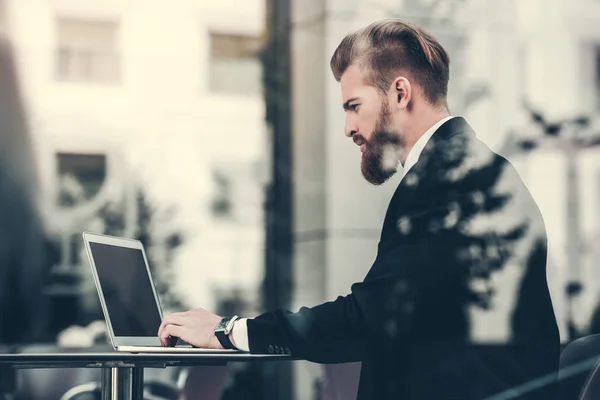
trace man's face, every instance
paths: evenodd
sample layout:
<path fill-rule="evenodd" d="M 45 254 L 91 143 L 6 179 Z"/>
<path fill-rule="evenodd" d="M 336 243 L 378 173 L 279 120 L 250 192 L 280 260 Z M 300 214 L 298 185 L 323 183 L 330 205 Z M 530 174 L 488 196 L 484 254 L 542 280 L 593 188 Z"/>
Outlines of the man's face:
<path fill-rule="evenodd" d="M 361 168 L 362 173 L 366 180 L 375 185 L 381 185 L 396 172 L 402 148 L 402 135 L 393 125 L 393 120 L 390 110 L 388 97 L 384 96 L 373 87 L 365 83 L 363 73 L 355 66 L 350 66 L 341 78 L 343 105 L 346 115 L 345 134 L 353 140 L 359 146 L 362 153 Z"/>

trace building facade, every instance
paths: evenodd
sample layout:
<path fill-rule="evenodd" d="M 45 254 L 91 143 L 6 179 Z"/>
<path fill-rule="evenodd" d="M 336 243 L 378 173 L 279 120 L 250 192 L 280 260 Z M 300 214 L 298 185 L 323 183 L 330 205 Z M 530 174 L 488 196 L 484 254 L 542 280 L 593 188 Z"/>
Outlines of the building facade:
<path fill-rule="evenodd" d="M 97 306 L 97 298 L 81 242 L 81 231 L 89 230 L 135 237 L 141 235 L 140 218 L 148 218 L 144 226 L 151 238 L 151 251 L 157 275 L 170 266 L 170 272 L 161 277 L 186 307 L 219 308 L 220 298 L 230 298 L 234 292 L 243 297 L 252 311 L 257 306 L 263 263 L 263 188 L 268 155 L 259 53 L 263 40 L 265 9 L 261 0 L 243 2 L 191 0 L 173 2 L 130 0 L 90 1 L 3 0 L 5 27 L 12 42 L 30 127 L 40 191 L 39 202 L 48 236 L 58 250 L 53 272 L 58 282 L 64 281 L 61 276 L 72 274 L 82 281 L 78 288 L 57 282 L 49 291 L 51 297 L 75 292 L 90 307 Z"/>

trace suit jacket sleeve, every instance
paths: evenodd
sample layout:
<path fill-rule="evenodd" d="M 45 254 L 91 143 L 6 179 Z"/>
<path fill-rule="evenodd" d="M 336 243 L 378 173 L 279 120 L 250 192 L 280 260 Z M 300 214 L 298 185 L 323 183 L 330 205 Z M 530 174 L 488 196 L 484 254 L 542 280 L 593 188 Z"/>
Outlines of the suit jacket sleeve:
<path fill-rule="evenodd" d="M 417 241 L 396 237 L 392 245 L 380 244 L 378 256 L 364 281 L 353 285 L 350 294 L 312 308 L 303 307 L 296 313 L 283 310 L 268 312 L 248 321 L 248 336 L 251 353 L 286 353 L 296 357 L 319 363 L 334 363 L 362 361 L 367 348 L 374 347 L 379 351 L 388 351 L 394 349 L 420 325 L 421 329 L 430 322 L 434 323 L 437 316 L 444 312 L 443 302 L 449 300 L 453 280 L 451 268 L 441 274 L 436 261 L 444 243 L 443 237 L 426 236 Z M 432 293 L 436 296 L 426 296 Z"/>

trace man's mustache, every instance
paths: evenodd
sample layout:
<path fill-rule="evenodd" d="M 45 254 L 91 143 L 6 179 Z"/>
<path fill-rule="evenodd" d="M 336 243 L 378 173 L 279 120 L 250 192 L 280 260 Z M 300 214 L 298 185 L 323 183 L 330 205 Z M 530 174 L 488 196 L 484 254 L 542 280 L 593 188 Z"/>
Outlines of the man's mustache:
<path fill-rule="evenodd" d="M 355 144 L 359 146 L 365 143 L 367 143 L 367 141 L 363 136 L 359 134 L 355 134 L 353 137 L 353 140 Z"/>

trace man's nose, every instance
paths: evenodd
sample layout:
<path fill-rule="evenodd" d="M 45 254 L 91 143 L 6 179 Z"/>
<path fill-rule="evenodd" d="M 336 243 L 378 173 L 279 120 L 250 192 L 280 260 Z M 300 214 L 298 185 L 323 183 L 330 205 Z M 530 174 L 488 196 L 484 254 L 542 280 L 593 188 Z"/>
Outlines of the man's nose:
<path fill-rule="evenodd" d="M 346 131 L 345 135 L 350 138 L 353 137 L 356 133 L 356 131 L 354 130 L 346 130 Z"/>
<path fill-rule="evenodd" d="M 357 129 L 355 125 L 350 123 L 349 121 L 346 121 L 345 130 L 345 135 L 348 137 L 352 137 L 357 133 Z"/>

